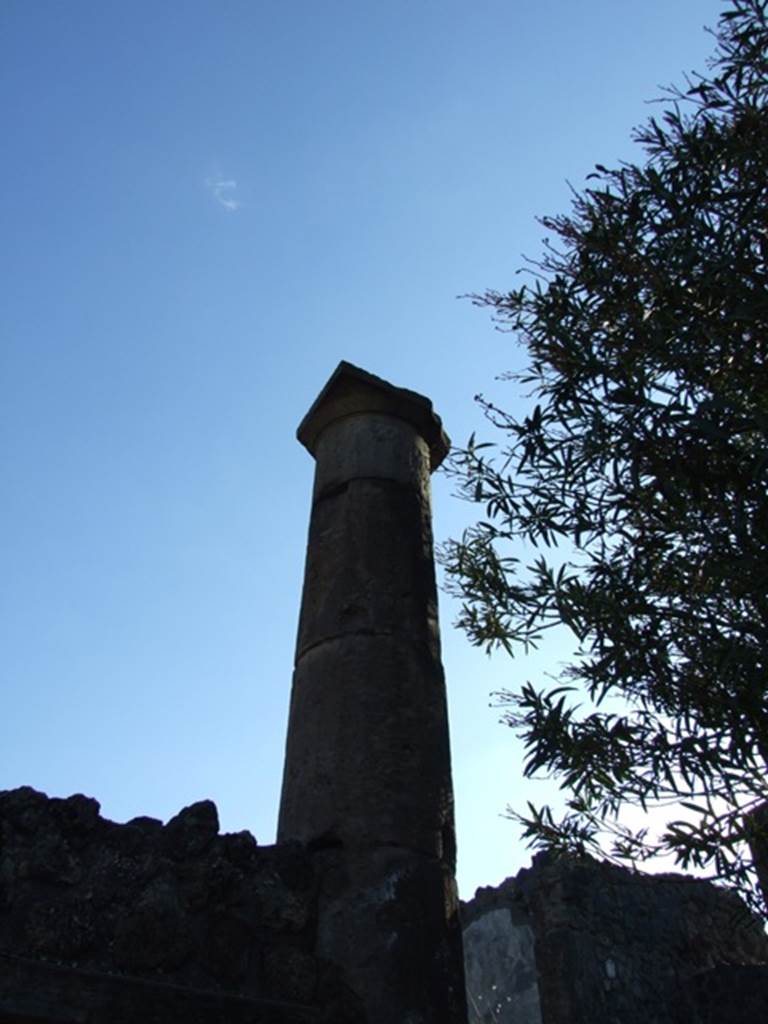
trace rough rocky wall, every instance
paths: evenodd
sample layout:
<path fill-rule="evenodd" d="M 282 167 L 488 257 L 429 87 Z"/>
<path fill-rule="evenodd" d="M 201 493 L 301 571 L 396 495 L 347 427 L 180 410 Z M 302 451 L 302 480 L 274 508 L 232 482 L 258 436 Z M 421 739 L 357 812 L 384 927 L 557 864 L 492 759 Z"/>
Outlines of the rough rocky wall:
<path fill-rule="evenodd" d="M 209 800 L 189 806 L 165 825 L 151 818 L 137 818 L 123 825 L 100 818 L 98 802 L 80 795 L 55 800 L 26 787 L 0 793 L 0 1019 L 15 999 L 26 1013 L 90 991 L 85 1008 L 73 1009 L 71 1020 L 106 1020 L 100 1001 L 121 1002 L 114 993 L 132 987 L 140 1005 L 179 1004 L 179 1020 L 224 1020 L 295 1020 L 301 1006 L 355 1015 L 337 974 L 314 957 L 316 889 L 312 868 L 299 844 L 260 847 L 248 832 L 219 836 L 216 808 Z M 189 1016 L 189 1006 L 209 1000 L 210 1015 Z M 165 1023 L 176 1019 L 169 1008 L 157 1018 Z M 184 1002 L 183 990 L 196 990 L 196 1000 Z M 296 1012 L 286 1018 L 282 1003 L 292 1003 Z M 254 1017 L 254 1000 L 258 1000 L 265 1016 Z M 33 983 L 23 978 L 35 978 L 36 994 L 23 991 Z"/>
<path fill-rule="evenodd" d="M 539 854 L 531 867 L 494 889 L 481 889 L 464 909 L 468 985 L 476 1010 L 473 1022 L 541 1024 L 686 1024 L 709 1024 L 716 999 L 725 999 L 722 1020 L 749 1022 L 746 988 L 724 983 L 730 965 L 768 965 L 768 938 L 734 895 L 703 881 L 679 875 L 646 875 L 591 860 L 558 860 Z M 498 910 L 508 915 L 507 935 L 514 936 L 515 959 L 498 961 L 500 945 L 482 941 L 483 931 L 492 932 Z M 767 967 L 753 969 L 749 999 L 756 1005 L 768 990 Z M 497 990 L 473 989 L 473 982 L 483 978 L 497 984 Z M 534 959 L 539 1005 L 535 1005 L 530 967 Z M 503 995 L 488 1007 L 489 996 Z"/>
<path fill-rule="evenodd" d="M 677 1024 L 757 1024 L 768 1021 L 768 967 L 751 964 L 742 965 L 733 964 L 718 966 L 694 975 L 673 1004 L 672 1020 Z"/>
<path fill-rule="evenodd" d="M 308 858 L 299 844 L 259 847 L 250 834 L 219 835 L 215 806 L 206 801 L 185 809 L 167 824 L 143 817 L 119 826 L 100 817 L 98 802 L 79 795 L 61 801 L 24 788 L 0 794 L 0 1021 L 70 1024 L 361 1024 L 360 1007 L 334 968 L 315 957 L 317 884 Z M 495 889 L 481 889 L 464 910 L 464 937 L 472 1024 L 751 1024 L 768 1016 L 768 938 L 735 897 L 705 882 L 679 876 L 640 875 L 593 861 L 552 860 L 539 855 L 532 866 Z"/>

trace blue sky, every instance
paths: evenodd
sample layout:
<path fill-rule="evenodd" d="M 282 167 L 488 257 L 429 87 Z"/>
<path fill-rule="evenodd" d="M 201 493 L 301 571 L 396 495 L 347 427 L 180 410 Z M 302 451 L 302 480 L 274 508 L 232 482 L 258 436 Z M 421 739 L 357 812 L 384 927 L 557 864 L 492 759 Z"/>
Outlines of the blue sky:
<path fill-rule="evenodd" d="M 4 0 L 0 8 L 0 90 L 5 157 L 0 201 L 2 300 L 0 309 L 1 645 L 0 789 L 28 783 L 53 795 L 88 792 L 115 821 L 143 813 L 166 819 L 194 799 L 213 798 L 225 830 L 250 829 L 265 844 L 274 834 L 313 464 L 293 437 L 298 422 L 341 357 L 430 397 L 456 442 L 482 426 L 472 395 L 481 390 L 520 410 L 525 400 L 493 377 L 520 364 L 520 354 L 461 293 L 514 286 L 524 256 L 539 253 L 543 232 L 535 217 L 568 209 L 568 181 L 579 188 L 595 163 L 634 158 L 631 129 L 649 114 L 646 102 L 685 71 L 704 68 L 721 3 L 702 0 L 623 2 L 396 0 L 177 0 L 170 2 Z M 489 691 L 556 668 L 569 649 L 552 642 L 532 660 L 486 659 L 450 627 L 455 612 L 442 596 L 442 625 L 451 714 L 462 896 L 515 872 L 530 857 L 503 813 L 507 803 L 546 799 L 551 789 L 520 780 L 521 750 L 488 702 Z M 471 514 L 440 476 L 434 481 L 436 537 L 456 534 Z"/>

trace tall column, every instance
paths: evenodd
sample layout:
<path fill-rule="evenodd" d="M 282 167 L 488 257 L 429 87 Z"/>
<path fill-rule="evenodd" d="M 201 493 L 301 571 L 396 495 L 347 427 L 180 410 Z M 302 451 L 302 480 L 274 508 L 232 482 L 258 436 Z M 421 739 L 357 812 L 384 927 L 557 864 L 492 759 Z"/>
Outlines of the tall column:
<path fill-rule="evenodd" d="M 466 1010 L 455 882 L 455 845 L 446 698 L 440 652 L 430 510 L 430 474 L 444 458 L 449 442 L 429 401 L 342 361 L 300 425 L 297 436 L 317 461 L 288 731 L 277 840 L 300 840 L 312 850 L 321 881 L 318 953 L 339 964 L 366 1007 L 370 1024 L 466 1024 Z"/>

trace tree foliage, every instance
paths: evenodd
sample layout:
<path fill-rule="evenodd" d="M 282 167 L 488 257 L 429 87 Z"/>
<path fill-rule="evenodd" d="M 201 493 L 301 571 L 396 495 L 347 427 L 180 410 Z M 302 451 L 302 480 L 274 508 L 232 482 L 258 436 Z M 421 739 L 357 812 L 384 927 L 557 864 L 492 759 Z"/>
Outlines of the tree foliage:
<path fill-rule="evenodd" d="M 516 815 L 533 842 L 573 850 L 595 849 L 610 833 L 615 857 L 637 860 L 672 850 L 681 864 L 703 866 L 749 895 L 754 878 L 746 841 L 757 826 L 749 811 L 768 798 L 768 52 L 768 0 L 732 0 L 720 18 L 710 70 L 665 93 L 661 112 L 634 133 L 644 154 L 642 163 L 597 168 L 567 214 L 542 219 L 551 237 L 529 283 L 515 290 L 472 297 L 527 349 L 528 370 L 515 376 L 536 404 L 523 419 L 479 398 L 504 440 L 494 445 L 474 441 L 454 452 L 451 467 L 465 496 L 484 505 L 484 519 L 442 552 L 450 588 L 462 598 L 460 624 L 474 643 L 511 652 L 540 641 L 547 628 L 565 624 L 577 638 L 577 651 L 555 686 L 530 684 L 500 695 L 506 721 L 525 737 L 527 775 L 553 774 L 568 794 L 568 812 L 558 821 L 547 807 Z M 619 825 L 618 814 L 625 805 L 648 807 L 675 801 L 687 807 L 685 820 L 671 821 L 660 838 Z M 530 565 L 519 560 L 521 539 L 540 550 Z"/>

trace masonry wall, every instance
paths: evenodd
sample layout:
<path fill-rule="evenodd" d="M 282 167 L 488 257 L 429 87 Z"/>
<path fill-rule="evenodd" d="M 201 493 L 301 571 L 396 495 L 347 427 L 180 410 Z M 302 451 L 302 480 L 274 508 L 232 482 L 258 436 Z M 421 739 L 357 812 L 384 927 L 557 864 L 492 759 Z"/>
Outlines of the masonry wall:
<path fill-rule="evenodd" d="M 207 800 L 187 808 L 166 824 L 150 818 L 137 818 L 123 825 L 102 819 L 97 801 L 81 796 L 53 800 L 27 787 L 0 793 L 0 1020 L 121 1021 L 200 1024 L 320 1020 L 359 1021 L 357 1004 L 333 968 L 314 957 L 316 885 L 312 867 L 299 844 L 260 847 L 248 832 L 220 836 L 215 805 Z"/>
<path fill-rule="evenodd" d="M 768 1017 L 768 940 L 762 928 L 735 895 L 706 882 L 681 875 L 652 875 L 637 873 L 593 860 L 557 859 L 538 854 L 531 867 L 493 889 L 481 889 L 463 909 L 464 938 L 471 1021 L 475 1024 L 681 1024 L 743 1024 Z M 753 1015 L 758 1007 L 766 1010 L 762 1017 Z"/>
<path fill-rule="evenodd" d="M 363 1024 L 364 1014 L 337 969 L 316 956 L 317 880 L 305 851 L 299 844 L 259 847 L 249 832 L 220 836 L 215 806 L 207 800 L 185 809 L 167 824 L 141 817 L 121 826 L 101 818 L 97 801 L 78 795 L 61 801 L 24 788 L 0 793 L 0 1024 L 304 1024 Z M 745 1024 L 768 1019 L 768 939 L 735 896 L 707 883 L 677 875 L 641 875 L 590 860 L 555 860 L 539 854 L 532 866 L 495 888 L 482 889 L 462 909 L 471 1024 Z"/>

